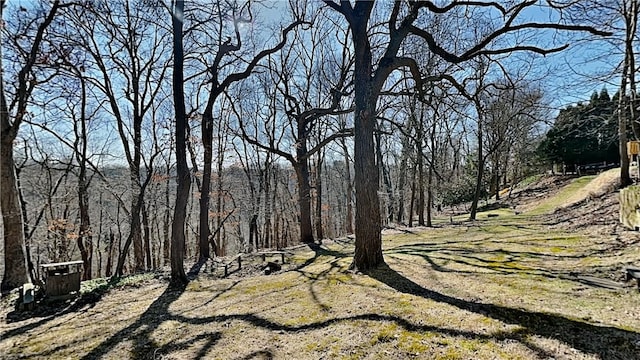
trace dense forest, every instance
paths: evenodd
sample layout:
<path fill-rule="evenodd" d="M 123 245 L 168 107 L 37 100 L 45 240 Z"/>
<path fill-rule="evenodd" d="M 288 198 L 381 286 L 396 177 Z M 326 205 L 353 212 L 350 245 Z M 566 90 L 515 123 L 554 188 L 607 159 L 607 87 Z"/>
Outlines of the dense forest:
<path fill-rule="evenodd" d="M 81 259 L 84 264 L 83 279 L 117 276 L 170 266 L 173 282 L 186 282 L 185 266 L 217 257 L 356 234 L 356 248 L 352 268 L 365 271 L 383 264 L 380 229 L 393 223 L 431 227 L 434 215 L 463 205 L 474 219 L 481 199 L 503 197 L 502 190 L 537 172 L 599 162 L 622 163 L 621 185 L 630 184 L 626 141 L 636 137 L 634 45 L 637 8 L 625 3 L 608 8 L 580 1 L 566 6 L 552 2 L 357 2 L 183 1 L 54 1 L 42 2 L 2 1 L 1 169 L 3 238 L 3 292 L 38 279 L 40 264 Z M 602 89 L 585 102 L 559 107 L 553 75 L 545 75 L 555 54 L 576 51 L 571 44 L 605 47 L 613 65 L 606 70 L 616 94 L 611 98 L 600 78 L 595 86 Z"/>

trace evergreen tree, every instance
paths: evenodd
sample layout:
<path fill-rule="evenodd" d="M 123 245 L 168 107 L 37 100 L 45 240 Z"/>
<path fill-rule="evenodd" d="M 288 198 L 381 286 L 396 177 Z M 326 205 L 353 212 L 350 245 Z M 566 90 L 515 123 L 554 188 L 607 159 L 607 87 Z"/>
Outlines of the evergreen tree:
<path fill-rule="evenodd" d="M 559 113 L 552 128 L 548 132 L 538 148 L 538 153 L 543 159 L 551 163 L 563 164 L 570 168 L 574 166 L 600 162 L 615 163 L 619 162 L 619 156 L 617 146 L 618 139 L 615 115 L 615 103 L 617 95 L 612 99 L 605 88 L 600 93 L 594 92 L 587 104 L 579 104 L 562 109 Z"/>

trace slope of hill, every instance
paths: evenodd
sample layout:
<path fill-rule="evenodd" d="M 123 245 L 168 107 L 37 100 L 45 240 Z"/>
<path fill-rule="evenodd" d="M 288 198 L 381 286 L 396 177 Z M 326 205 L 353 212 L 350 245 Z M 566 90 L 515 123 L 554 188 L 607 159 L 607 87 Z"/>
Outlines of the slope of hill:
<path fill-rule="evenodd" d="M 331 240 L 316 249 L 299 248 L 288 258 L 289 270 L 267 275 L 219 279 L 205 273 L 195 278 L 183 289 L 168 289 L 166 274 L 140 275 L 98 291 L 87 288 L 85 294 L 74 303 L 41 306 L 34 312 L 16 313 L 4 299 L 0 314 L 6 320 L 0 324 L 0 353 L 5 358 L 103 358 L 170 359 L 198 358 L 229 359 L 638 359 L 640 352 L 640 297 L 635 285 L 621 282 L 623 267 L 640 261 L 638 243 L 620 241 L 623 230 L 615 228 L 616 234 L 608 233 L 612 204 L 605 205 L 616 193 L 597 194 L 596 190 L 607 188 L 603 179 L 543 178 L 516 191 L 507 200 L 518 209 L 529 209 L 516 215 L 511 209 L 501 212 L 499 217 L 487 217 L 485 212 L 475 222 L 443 223 L 435 228 L 396 229 L 385 234 L 383 246 L 387 266 L 364 275 L 347 271 L 353 252 L 352 239 Z M 589 224 L 582 216 L 602 217 L 603 224 Z M 600 216 L 590 207 L 602 207 Z"/>
<path fill-rule="evenodd" d="M 636 233 L 625 229 L 619 224 L 618 181 L 620 168 L 616 168 L 604 172 L 596 176 L 572 177 L 546 176 L 533 183 L 515 191 L 511 203 L 526 214 L 542 216 L 542 222 L 550 227 L 568 230 L 581 230 L 594 234 L 614 234 L 627 239 L 634 238 Z"/>

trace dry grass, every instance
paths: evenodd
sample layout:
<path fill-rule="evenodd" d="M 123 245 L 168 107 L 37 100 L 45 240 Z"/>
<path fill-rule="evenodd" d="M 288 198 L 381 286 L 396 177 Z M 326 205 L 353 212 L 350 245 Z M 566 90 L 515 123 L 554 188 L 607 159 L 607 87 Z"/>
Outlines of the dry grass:
<path fill-rule="evenodd" d="M 600 174 L 587 183 L 581 190 L 576 192 L 567 198 L 566 198 L 561 207 L 568 207 L 583 201 L 588 198 L 595 198 L 600 197 L 615 190 L 619 186 L 620 168 L 614 168 Z M 579 179 L 589 178 L 587 176 Z"/>
<path fill-rule="evenodd" d="M 550 212 L 560 207 L 567 206 L 577 202 L 589 196 L 589 192 L 585 191 L 596 178 L 596 176 L 583 176 L 585 177 L 576 178 L 567 185 L 561 188 L 555 196 L 543 198 L 539 203 L 527 210 L 527 213 L 534 215 L 544 214 L 545 213 Z"/>
<path fill-rule="evenodd" d="M 624 286 L 618 281 L 624 265 L 638 259 L 638 244 L 621 248 L 615 236 L 592 238 L 582 233 L 548 229 L 532 216 L 503 216 L 431 229 L 402 229 L 384 236 L 385 259 L 389 265 L 365 275 L 347 271 L 353 249 L 351 242 L 331 242 L 315 250 L 299 249 L 292 259 L 296 264 L 292 270 L 273 275 L 219 280 L 203 274 L 183 289 L 168 289 L 164 278 L 144 278 L 141 284 L 114 287 L 105 294 L 66 308 L 50 309 L 31 316 L 15 313 L 5 303 L 0 313 L 7 321 L 1 324 L 0 354 L 5 358 L 102 358 L 179 359 L 196 358 L 229 359 L 556 359 L 640 359 L 640 296 L 634 287 Z"/>

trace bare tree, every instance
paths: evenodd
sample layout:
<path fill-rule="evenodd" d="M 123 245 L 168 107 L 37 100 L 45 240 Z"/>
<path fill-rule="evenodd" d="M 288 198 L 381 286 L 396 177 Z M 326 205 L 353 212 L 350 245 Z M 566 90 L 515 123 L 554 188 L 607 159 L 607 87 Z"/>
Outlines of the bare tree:
<path fill-rule="evenodd" d="M 146 188 L 153 174 L 153 161 L 157 155 L 152 144 L 143 140 L 144 124 L 149 122 L 150 111 L 162 86 L 168 68 L 167 63 L 169 57 L 166 49 L 168 45 L 168 33 L 161 24 L 157 24 L 154 15 L 155 8 L 143 3 L 126 2 L 89 3 L 76 7 L 66 13 L 66 19 L 80 35 L 68 36 L 70 45 L 80 48 L 88 54 L 90 61 L 83 65 L 95 71 L 96 77 L 88 77 L 87 80 L 101 92 L 106 99 L 105 111 L 109 112 L 115 121 L 115 127 L 120 138 L 124 155 L 129 168 L 130 182 L 130 222 L 129 233 L 120 254 L 115 271 L 116 276 L 122 276 L 130 246 L 133 245 L 134 261 L 134 272 L 146 269 L 141 216 Z"/>
<path fill-rule="evenodd" d="M 234 83 L 248 78 L 260 61 L 268 56 L 277 52 L 285 46 L 288 33 L 305 22 L 297 19 L 281 30 L 281 40 L 275 45 L 259 52 L 251 57 L 246 56 L 242 61 L 243 39 L 243 33 L 240 29 L 243 24 L 249 23 L 253 20 L 252 5 L 250 1 L 243 4 L 234 1 L 229 3 L 217 2 L 213 17 L 216 21 L 212 32 L 215 36 L 214 43 L 217 48 L 211 62 L 205 62 L 209 77 L 208 82 L 209 86 L 205 108 L 202 115 L 201 131 L 202 141 L 204 147 L 202 183 L 200 191 L 199 244 L 200 262 L 204 261 L 210 257 L 209 242 L 210 244 L 209 211 L 213 154 L 214 106 L 219 97 Z M 227 22 L 224 16 L 229 16 L 233 19 L 231 29 L 226 29 Z M 232 71 L 240 66 L 239 62 L 247 64 L 238 71 Z M 206 34 L 207 29 L 200 29 L 201 34 Z"/>
<path fill-rule="evenodd" d="M 11 79 L 8 83 L 15 84 L 15 88 L 6 88 L 4 66 L 0 65 L 0 179 L 3 195 L 0 201 L 3 219 L 5 257 L 4 262 L 5 271 L 1 286 L 2 292 L 6 292 L 27 282 L 27 274 L 24 245 L 24 227 L 15 170 L 15 163 L 13 155 L 13 145 L 22 122 L 28 115 L 28 107 L 29 99 L 37 83 L 44 79 L 37 79 L 33 70 L 38 61 L 44 36 L 62 5 L 59 0 L 54 0 L 48 9 L 41 13 L 31 8 L 31 14 L 44 14 L 41 20 L 31 21 L 23 15 L 30 10 L 14 9 L 21 12 L 17 16 L 23 17 L 24 21 L 20 21 L 15 33 L 11 33 L 9 28 L 3 27 L 2 35 L 5 40 L 8 36 L 18 42 L 19 34 L 28 34 L 25 38 L 33 39 L 27 44 L 21 43 L 19 48 L 25 52 L 19 55 L 22 62 L 17 74 L 9 74 L 16 79 Z M 0 4 L 0 18 L 4 19 L 4 14 L 6 3 L 2 0 Z"/>
<path fill-rule="evenodd" d="M 414 2 L 395 2 L 388 17 L 387 42 L 378 53 L 383 55 L 374 60 L 371 42 L 370 23 L 375 3 L 367 1 L 356 1 L 354 5 L 348 1 L 335 2 L 330 0 L 324 0 L 329 7 L 343 15 L 350 27 L 355 54 L 355 71 L 354 75 L 355 93 L 355 153 L 356 215 L 356 248 L 352 268 L 364 271 L 384 263 L 382 252 L 379 200 L 377 196 L 378 180 L 373 134 L 375 129 L 377 99 L 390 73 L 407 66 L 411 71 L 418 89 L 422 90 L 424 79 L 415 61 L 411 58 L 398 56 L 398 51 L 409 35 L 424 42 L 428 50 L 450 63 L 462 63 L 478 57 L 524 51 L 547 54 L 563 50 L 566 46 L 546 48 L 526 44 L 501 47 L 496 42 L 505 39 L 505 35 L 520 32 L 548 29 L 558 31 L 585 31 L 595 34 L 608 35 L 591 27 L 578 25 L 557 23 L 520 22 L 520 16 L 526 8 L 537 6 L 537 2 L 523 2 L 508 8 L 496 2 L 463 1 L 440 5 L 430 1 Z M 484 12 L 500 14 L 503 22 L 470 46 L 464 46 L 462 52 L 439 42 L 428 29 L 414 25 L 423 9 L 440 16 L 455 16 L 455 11 L 463 8 L 471 12 L 477 9 L 479 17 Z"/>
<path fill-rule="evenodd" d="M 176 123 L 175 124 L 177 189 L 172 226 L 171 241 L 171 284 L 178 287 L 188 282 L 184 269 L 185 237 L 185 223 L 188 197 L 191 183 L 191 179 L 187 164 L 186 146 L 187 142 L 186 135 L 187 122 L 185 106 L 184 89 L 184 56 L 183 37 L 184 15 L 184 0 L 177 0 L 171 4 L 173 45 L 173 92 Z"/>
<path fill-rule="evenodd" d="M 310 33 L 297 31 L 292 45 L 276 59 L 271 58 L 268 64 L 269 78 L 264 79 L 262 87 L 266 97 L 273 99 L 282 98 L 279 102 L 273 104 L 273 120 L 279 119 L 277 112 L 284 112 L 287 118 L 281 125 L 283 133 L 289 133 L 289 141 L 296 152 L 292 153 L 286 148 L 288 144 L 274 141 L 260 141 L 259 137 L 250 135 L 239 116 L 239 129 L 245 141 L 281 157 L 291 164 L 296 174 L 298 193 L 300 241 L 304 243 L 313 243 L 311 180 L 309 162 L 311 157 L 317 154 L 328 144 L 338 138 L 352 136 L 351 129 L 342 127 L 333 131 L 328 131 L 319 136 L 314 146 L 311 135 L 319 128 L 319 121 L 330 116 L 345 114 L 352 110 L 341 101 L 350 94 L 350 85 L 348 80 L 351 57 L 346 46 L 340 49 L 336 55 L 332 46 L 336 39 L 326 36 L 326 23 L 317 20 Z M 336 74 L 331 72 L 337 68 Z M 339 43 L 343 40 L 337 39 Z"/>
<path fill-rule="evenodd" d="M 593 0 L 576 1 L 576 7 L 568 14 L 573 18 L 599 26 L 603 26 L 612 30 L 614 35 L 608 39 L 606 43 L 593 46 L 589 43 L 585 44 L 590 49 L 600 48 L 605 50 L 590 55 L 586 61 L 590 63 L 597 61 L 612 66 L 605 73 L 585 74 L 575 69 L 571 69 L 589 81 L 597 81 L 599 85 L 604 80 L 619 79 L 619 94 L 617 106 L 617 112 L 620 164 L 620 186 L 625 187 L 633 183 L 630 174 L 630 159 L 627 151 L 628 131 L 630 126 L 636 138 L 640 137 L 639 125 L 637 88 L 635 77 L 637 71 L 635 61 L 635 44 L 637 40 L 637 26 L 639 7 L 638 0 L 621 0 L 604 2 Z M 621 56 L 620 63 L 612 63 L 612 53 Z"/>
<path fill-rule="evenodd" d="M 627 125 L 629 122 L 627 118 L 627 108 L 634 131 L 637 120 L 637 93 L 635 77 L 636 72 L 634 43 L 636 39 L 639 5 L 637 0 L 621 0 L 620 6 L 621 14 L 624 20 L 624 28 L 625 32 L 624 43 L 624 56 L 622 67 L 621 79 L 617 113 L 618 119 L 619 148 L 621 169 L 620 176 L 620 186 L 623 188 L 633 183 L 629 172 L 630 162 L 627 150 Z M 627 86 L 630 90 L 629 98 L 627 98 Z"/>

